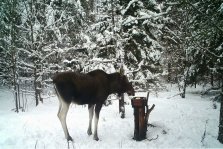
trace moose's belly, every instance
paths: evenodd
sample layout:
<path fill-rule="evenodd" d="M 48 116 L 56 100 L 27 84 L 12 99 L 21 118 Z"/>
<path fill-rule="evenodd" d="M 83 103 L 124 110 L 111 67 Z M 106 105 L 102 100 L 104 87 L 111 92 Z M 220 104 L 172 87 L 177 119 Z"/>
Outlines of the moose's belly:
<path fill-rule="evenodd" d="M 90 104 L 96 104 L 97 102 L 95 97 L 91 96 L 83 95 L 85 96 L 74 96 L 71 98 L 71 102 L 79 105 Z"/>

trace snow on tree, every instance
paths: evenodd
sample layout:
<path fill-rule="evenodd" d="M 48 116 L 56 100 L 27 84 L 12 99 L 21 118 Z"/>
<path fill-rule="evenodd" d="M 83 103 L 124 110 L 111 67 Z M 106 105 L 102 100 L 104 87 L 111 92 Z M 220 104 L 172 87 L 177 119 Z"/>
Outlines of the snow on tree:
<path fill-rule="evenodd" d="M 23 45 L 20 49 L 20 56 L 23 57 L 20 62 L 21 66 L 21 76 L 25 71 L 29 70 L 29 74 L 33 76 L 36 105 L 38 105 L 39 101 L 43 101 L 43 97 L 41 97 L 42 92 L 43 94 L 44 89 L 50 81 L 50 79 L 55 72 L 59 70 L 67 70 L 66 65 L 64 59 L 69 60 L 76 58 L 68 52 L 72 49 L 78 49 L 75 47 L 83 42 L 79 36 L 84 25 L 82 17 L 81 7 L 78 3 L 68 2 L 63 2 L 63 3 L 51 1 L 50 2 L 42 1 L 30 1 L 24 2 L 24 0 L 21 4 L 22 14 L 22 25 L 20 26 L 21 32 L 23 35 Z"/>
<path fill-rule="evenodd" d="M 18 82 L 18 66 L 17 68 L 18 62 L 18 50 L 20 38 L 18 32 L 19 31 L 17 27 L 20 23 L 20 18 L 19 13 L 17 10 L 18 6 L 18 2 L 16 0 L 13 0 L 9 1 L 4 1 L 0 2 L 1 6 L 0 13 L 1 13 L 0 22 L 1 20 L 1 25 L 0 33 L 1 31 L 0 40 L 0 52 L 2 55 L 0 59 L 1 66 L 0 67 L 0 80 L 3 80 L 3 83 L 7 83 L 8 85 L 12 85 L 15 99 L 15 104 L 16 110 L 14 111 L 18 112 L 20 107 L 19 94 L 18 87 L 19 89 Z"/>
<path fill-rule="evenodd" d="M 161 60 L 161 55 L 165 49 L 162 44 L 162 39 L 161 39 L 163 32 L 163 28 L 165 27 L 165 23 L 168 22 L 168 19 L 165 19 L 166 12 L 162 12 L 160 8 L 159 9 L 160 4 L 155 1 L 148 1 L 132 0 L 127 4 L 122 6 L 122 10 L 121 11 L 123 18 L 121 31 L 122 43 L 125 53 L 125 60 L 127 67 L 132 68 L 133 74 L 132 72 L 136 84 L 141 84 L 141 87 L 153 89 L 162 87 L 159 81 L 162 73 Z M 134 72 L 133 70 L 138 70 Z"/>

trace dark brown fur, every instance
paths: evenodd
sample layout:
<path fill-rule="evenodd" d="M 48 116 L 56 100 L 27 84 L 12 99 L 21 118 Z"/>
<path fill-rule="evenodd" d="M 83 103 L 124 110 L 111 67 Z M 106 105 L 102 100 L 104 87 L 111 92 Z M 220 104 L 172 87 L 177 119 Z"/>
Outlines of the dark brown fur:
<path fill-rule="evenodd" d="M 120 73 L 116 73 L 108 74 L 101 70 L 96 70 L 86 74 L 71 72 L 65 72 L 59 73 L 53 78 L 53 82 L 56 86 L 60 94 L 67 103 L 69 103 L 73 102 L 81 105 L 84 104 L 90 104 L 103 103 L 107 98 L 109 94 L 116 93 L 120 94 L 128 91 L 133 93 L 134 91 L 131 85 L 128 81 L 126 77 L 127 76 L 121 76 Z"/>

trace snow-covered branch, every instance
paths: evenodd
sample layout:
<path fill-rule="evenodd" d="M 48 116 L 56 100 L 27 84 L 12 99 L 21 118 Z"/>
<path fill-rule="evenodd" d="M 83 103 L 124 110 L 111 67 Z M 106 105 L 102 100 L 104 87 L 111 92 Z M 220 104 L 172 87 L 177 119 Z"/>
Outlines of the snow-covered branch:
<path fill-rule="evenodd" d="M 133 17 L 131 16 L 130 20 L 128 16 L 126 20 L 123 20 L 125 21 L 121 24 L 123 25 L 127 25 L 137 21 L 144 20 L 152 19 L 158 17 L 162 16 L 167 14 L 167 12 L 165 12 L 157 14 L 153 15 L 149 15 L 151 16 L 147 15 L 139 17 Z"/>

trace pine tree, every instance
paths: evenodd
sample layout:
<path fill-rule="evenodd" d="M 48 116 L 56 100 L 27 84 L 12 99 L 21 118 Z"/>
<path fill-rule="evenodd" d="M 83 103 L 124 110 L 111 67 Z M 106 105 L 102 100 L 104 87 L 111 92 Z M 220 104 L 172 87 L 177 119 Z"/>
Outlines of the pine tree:
<path fill-rule="evenodd" d="M 140 82 L 135 82 L 140 84 L 141 88 L 149 88 L 154 90 L 157 88 L 161 87 L 160 80 L 161 75 L 162 71 L 161 62 L 161 54 L 165 49 L 162 44 L 162 39 L 163 29 L 168 21 L 168 19 L 165 19 L 167 13 L 162 11 L 162 10 L 159 6 L 163 5 L 155 1 L 132 1 L 123 4 L 121 12 L 123 17 L 122 26 L 122 32 L 123 32 L 121 36 L 123 40 L 123 44 L 125 53 L 125 58 L 127 66 L 136 70 L 138 70 L 133 72 L 133 76 L 135 80 L 140 80 Z"/>
<path fill-rule="evenodd" d="M 184 75 L 185 73 L 183 96 L 181 97 L 185 97 L 185 90 L 187 85 L 192 83 L 196 83 L 198 77 L 205 82 L 210 82 L 213 87 L 214 83 L 214 78 L 219 79 L 222 83 L 222 76 L 223 70 L 222 72 L 223 50 L 223 15 L 221 5 L 222 7 L 222 1 L 219 0 L 215 1 L 207 0 L 209 1 L 204 1 L 192 0 L 194 1 L 184 0 L 176 1 L 172 0 L 171 2 L 176 4 L 181 12 L 186 16 L 181 18 L 186 18 L 185 22 L 183 21 L 179 24 L 181 29 L 184 36 L 184 40 L 182 43 L 183 47 L 183 51 L 185 51 L 185 62 Z M 220 114 L 219 129 L 219 133 L 218 140 L 223 143 L 223 130 L 222 128 L 223 124 L 222 101 L 221 104 Z M 211 81 L 204 76 L 210 75 Z M 222 88 L 222 86 L 218 85 Z"/>
<path fill-rule="evenodd" d="M 0 51 L 3 55 L 4 56 L 0 58 L 7 58 L 5 59 L 0 59 L 2 65 L 0 68 L 0 72 L 2 78 L 3 76 L 4 81 L 7 81 L 7 83 L 12 84 L 15 100 L 16 113 L 17 112 L 19 112 L 20 104 L 19 96 L 18 73 L 18 57 L 19 37 L 17 25 L 21 24 L 20 23 L 20 18 L 18 10 L 18 1 L 14 0 L 10 0 L 12 1 L 5 1 L 1 2 L 1 14 L 2 12 L 1 19 L 1 26 L 2 28 L 0 30 L 2 34 L 1 35 L 1 51 Z"/>

